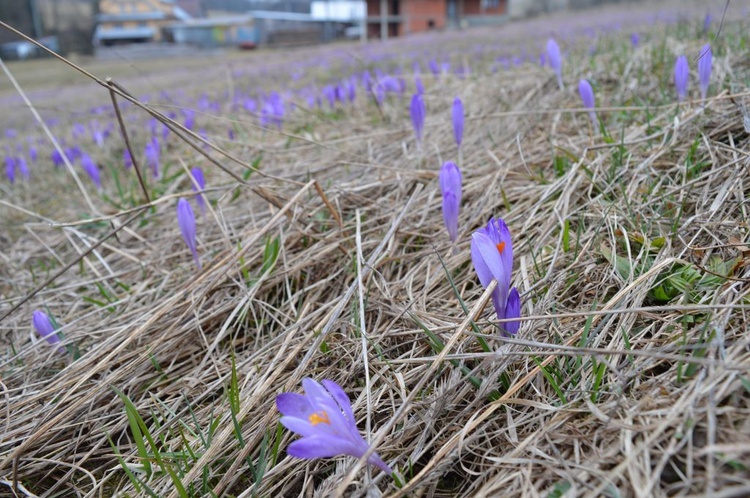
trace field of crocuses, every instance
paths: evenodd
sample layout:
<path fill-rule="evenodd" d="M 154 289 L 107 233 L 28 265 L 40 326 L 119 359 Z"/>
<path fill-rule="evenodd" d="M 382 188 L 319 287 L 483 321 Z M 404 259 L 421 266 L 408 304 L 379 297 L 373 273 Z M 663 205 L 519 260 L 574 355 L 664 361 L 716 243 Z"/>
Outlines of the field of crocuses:
<path fill-rule="evenodd" d="M 365 45 L 348 44 L 176 60 L 112 62 L 48 60 L 2 65 L 0 143 L 3 171 L 0 194 L 0 496 L 140 496 L 163 497 L 453 496 L 630 497 L 750 495 L 750 296 L 749 159 L 750 1 L 731 0 L 725 12 L 723 2 L 642 2 L 514 22 L 500 27 L 427 34 Z"/>

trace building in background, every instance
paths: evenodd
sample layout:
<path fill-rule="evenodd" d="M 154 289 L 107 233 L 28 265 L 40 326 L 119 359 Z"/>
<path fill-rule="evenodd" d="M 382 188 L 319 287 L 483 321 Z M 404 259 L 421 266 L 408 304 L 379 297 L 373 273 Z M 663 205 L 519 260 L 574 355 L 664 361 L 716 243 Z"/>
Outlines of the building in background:
<path fill-rule="evenodd" d="M 450 27 L 464 27 L 473 25 L 499 23 L 504 22 L 507 18 L 508 0 L 367 0 L 367 13 L 368 37 L 379 37 L 384 38 Z"/>
<path fill-rule="evenodd" d="M 96 16 L 96 29 L 94 35 L 94 44 L 99 45 L 111 45 L 125 43 L 160 41 L 162 37 L 162 29 L 173 22 L 189 20 L 193 17 L 183 9 L 176 0 L 99 0 L 99 12 Z"/>
<path fill-rule="evenodd" d="M 248 48 L 254 48 L 258 42 L 258 36 L 252 16 L 246 15 L 228 15 L 217 17 L 194 19 L 172 23 L 164 28 L 165 40 L 180 44 L 185 44 L 201 48 L 233 47 Z"/>

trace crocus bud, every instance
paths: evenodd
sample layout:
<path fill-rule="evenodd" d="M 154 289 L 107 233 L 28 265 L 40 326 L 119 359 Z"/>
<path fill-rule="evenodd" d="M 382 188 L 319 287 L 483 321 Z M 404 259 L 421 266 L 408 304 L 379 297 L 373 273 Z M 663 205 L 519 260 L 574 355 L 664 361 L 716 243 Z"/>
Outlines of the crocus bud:
<path fill-rule="evenodd" d="M 152 137 L 152 139 L 146 144 L 144 152 L 147 161 L 149 166 L 152 170 L 153 178 L 159 178 L 160 174 L 160 148 L 158 140 L 156 137 Z"/>
<path fill-rule="evenodd" d="M 6 156 L 5 161 L 6 176 L 9 182 L 12 184 L 15 182 L 16 174 L 16 162 L 14 158 L 10 156 Z"/>
<path fill-rule="evenodd" d="M 458 147 L 461 146 L 464 127 L 464 111 L 462 101 L 457 96 L 454 100 L 452 107 L 452 120 L 455 140 Z"/>
<path fill-rule="evenodd" d="M 205 179 L 202 171 L 199 167 L 195 167 L 189 170 L 193 180 L 192 183 L 192 187 L 194 191 L 205 190 Z M 202 213 L 205 214 L 205 199 L 203 194 L 198 194 L 196 197 L 197 204 L 198 203 Z"/>
<path fill-rule="evenodd" d="M 640 40 L 640 36 L 636 32 L 632 33 L 630 38 L 632 46 L 636 48 L 639 44 Z"/>
<path fill-rule="evenodd" d="M 416 76 L 415 79 L 416 93 L 422 96 L 425 92 L 423 84 L 419 76 Z"/>
<path fill-rule="evenodd" d="M 520 296 L 516 288 L 514 286 L 509 293 L 505 308 L 505 319 L 520 318 L 521 307 Z M 520 325 L 520 321 L 513 321 L 511 322 L 506 322 L 502 324 L 503 329 L 510 334 L 514 335 L 518 332 Z"/>
<path fill-rule="evenodd" d="M 698 62 L 698 69 L 700 90 L 702 99 L 705 99 L 709 88 L 712 69 L 712 52 L 710 44 L 706 44 L 703 48 Z"/>
<path fill-rule="evenodd" d="M 442 207 L 444 220 L 447 231 L 452 242 L 456 242 L 458 231 L 458 218 L 462 195 L 462 179 L 460 171 L 457 165 L 452 162 L 446 162 L 441 169 L 439 177 L 439 181 L 443 199 Z"/>
<path fill-rule="evenodd" d="M 421 95 L 416 94 L 412 97 L 410 109 L 411 118 L 417 141 L 422 142 L 423 131 L 426 112 L 424 102 Z"/>
<path fill-rule="evenodd" d="M 589 82 L 585 79 L 581 79 L 579 83 L 579 93 L 583 103 L 584 107 L 589 110 L 589 115 L 592 122 L 592 126 L 596 129 L 596 123 L 595 102 L 593 90 Z"/>
<path fill-rule="evenodd" d="M 87 173 L 91 180 L 97 188 L 97 189 L 101 190 L 102 186 L 101 179 L 98 167 L 95 162 L 88 154 L 84 153 L 81 157 L 81 165 L 85 172 Z"/>
<path fill-rule="evenodd" d="M 35 310 L 32 315 L 32 323 L 34 328 L 39 336 L 47 341 L 51 346 L 59 345 L 60 339 L 50 318 L 46 313 L 40 310 Z M 64 348 L 58 346 L 58 351 L 64 352 Z"/>
<path fill-rule="evenodd" d="M 547 59 L 549 66 L 556 72 L 559 88 L 563 90 L 562 71 L 562 59 L 560 49 L 557 43 L 554 39 L 550 38 L 547 43 Z"/>
<path fill-rule="evenodd" d="M 674 81 L 679 101 L 682 101 L 686 98 L 689 78 L 689 70 L 687 58 L 684 55 L 677 58 L 674 73 Z"/>
<path fill-rule="evenodd" d="M 179 226 L 183 237 L 187 245 L 191 252 L 199 271 L 202 269 L 201 264 L 197 249 L 196 227 L 196 223 L 194 215 L 189 203 L 186 199 L 182 198 L 178 200 L 177 211 L 177 217 Z"/>

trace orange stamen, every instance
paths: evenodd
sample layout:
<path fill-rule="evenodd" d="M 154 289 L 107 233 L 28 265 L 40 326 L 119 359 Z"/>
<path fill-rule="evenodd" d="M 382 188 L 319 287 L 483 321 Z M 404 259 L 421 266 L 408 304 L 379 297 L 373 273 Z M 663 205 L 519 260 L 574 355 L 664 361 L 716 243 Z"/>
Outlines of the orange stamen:
<path fill-rule="evenodd" d="M 308 418 L 310 423 L 314 426 L 319 425 L 317 424 L 324 423 L 330 426 L 330 421 L 328 416 L 325 411 L 321 411 L 311 414 Z"/>
<path fill-rule="evenodd" d="M 503 251 L 505 247 L 505 242 L 500 242 L 496 245 L 498 252 L 502 254 Z"/>

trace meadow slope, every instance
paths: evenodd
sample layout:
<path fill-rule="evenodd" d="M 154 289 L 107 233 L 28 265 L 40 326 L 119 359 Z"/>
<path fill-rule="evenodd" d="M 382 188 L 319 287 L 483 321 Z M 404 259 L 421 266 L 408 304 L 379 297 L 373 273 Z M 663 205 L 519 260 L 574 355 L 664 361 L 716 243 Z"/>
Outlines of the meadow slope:
<path fill-rule="evenodd" d="M 8 64 L 0 81 L 0 143 L 6 174 L 0 190 L 0 496 L 390 496 L 637 497 L 750 495 L 750 337 L 747 332 L 750 289 L 748 146 L 750 115 L 749 1 L 732 0 L 722 24 L 723 2 L 638 2 L 517 22 L 497 28 L 435 33 L 365 45 L 343 44 L 185 60 L 112 62 L 78 61 L 99 83 L 57 60 Z M 281 392 L 302 393 L 302 378 L 335 380 L 349 396 L 359 431 L 394 471 L 391 476 L 348 455 L 308 461 L 287 456 L 287 446 L 300 438 L 282 426 L 274 398 Z M 517 335 L 505 334 L 471 261 L 471 235 L 493 216 L 505 219 L 513 239 L 512 283 L 521 292 L 521 324 Z M 444 226 L 438 174 L 445 161 L 457 161 L 463 175 L 458 240 L 453 248 Z M 196 217 L 198 267 L 177 222 L 177 200 L 186 198 Z M 35 309 L 54 318 L 59 344 L 41 340 L 31 323 Z M 676 58 L 685 54 L 691 71 L 686 98 L 679 101 L 673 78 Z M 415 140 L 409 101 L 420 91 L 426 108 L 423 140 Z M 464 103 L 465 129 L 460 149 L 455 142 L 450 110 L 456 96 Z M 697 67 L 705 44 L 712 48 L 711 82 L 702 98 Z M 545 50 L 550 37 L 562 47 L 562 89 Z M 597 104 L 593 120 L 578 94 L 580 79 L 590 81 Z M 200 193 L 190 171 L 197 166 L 206 176 Z M 40 115 L 37 121 L 19 91 Z M 117 82 L 108 93 L 105 77 Z"/>

